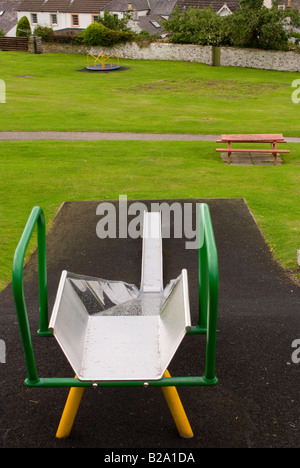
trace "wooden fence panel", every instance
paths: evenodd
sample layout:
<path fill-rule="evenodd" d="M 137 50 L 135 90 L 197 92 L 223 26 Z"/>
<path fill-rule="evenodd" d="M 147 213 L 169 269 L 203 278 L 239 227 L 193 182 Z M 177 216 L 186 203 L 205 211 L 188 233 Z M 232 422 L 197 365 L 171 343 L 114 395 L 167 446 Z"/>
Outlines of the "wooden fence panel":
<path fill-rule="evenodd" d="M 0 37 L 0 50 L 3 51 L 28 51 L 28 38 L 26 37 Z"/>

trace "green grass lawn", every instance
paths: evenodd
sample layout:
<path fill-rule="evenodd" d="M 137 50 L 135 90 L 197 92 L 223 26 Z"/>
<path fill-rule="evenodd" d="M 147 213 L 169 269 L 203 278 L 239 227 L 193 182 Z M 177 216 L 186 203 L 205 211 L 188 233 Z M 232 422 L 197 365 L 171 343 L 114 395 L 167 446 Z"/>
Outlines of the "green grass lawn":
<path fill-rule="evenodd" d="M 78 72 L 87 65 L 85 56 L 61 54 L 31 55 L 26 53 L 0 52 L 0 79 L 5 80 L 7 92 L 7 103 L 0 105 L 0 131 L 16 130 L 105 131 L 202 133 L 282 133 L 286 136 L 300 136 L 299 105 L 291 103 L 292 82 L 299 74 L 227 67 L 212 67 L 195 63 L 121 60 L 121 66 L 126 67 L 126 71 L 100 74 Z M 42 205 L 49 226 L 62 201 L 117 199 L 123 193 L 130 199 L 241 197 L 245 198 L 278 262 L 297 273 L 296 252 L 300 247 L 300 144 L 287 144 L 292 153 L 284 156 L 283 166 L 247 167 L 229 166 L 223 163 L 216 151 L 216 143 L 188 142 L 160 142 L 124 141 L 80 142 L 30 141 L 26 142 L 0 142 L 0 289 L 10 281 L 13 254 L 29 214 L 34 205 Z"/>
<path fill-rule="evenodd" d="M 287 136 L 299 136 L 300 120 L 296 118 L 297 106 L 292 103 L 291 96 L 295 89 L 291 87 L 292 81 L 298 78 L 298 73 L 277 72 L 229 67 L 212 67 L 197 63 L 162 61 L 138 61 L 121 59 L 120 64 L 128 70 L 103 74 L 78 72 L 87 65 L 85 55 L 55 54 L 33 55 L 15 52 L 0 52 L 0 78 L 5 80 L 7 89 L 7 104 L 0 108 L 0 130 L 118 131 L 192 133 L 283 133 Z"/>
<path fill-rule="evenodd" d="M 300 246 L 300 208 L 299 204 L 300 190 L 299 176 L 300 158 L 300 144 L 289 144 L 291 154 L 283 157 L 285 162 L 282 166 L 227 166 L 216 152 L 214 143 L 192 142 L 140 142 L 136 141 L 120 142 L 55 142 L 42 141 L 38 142 L 0 142 L 1 171 L 0 180 L 1 199 L 0 208 L 1 257 L 0 275 L 2 288 L 10 279 L 13 253 L 31 210 L 34 205 L 39 205 L 45 210 L 48 228 L 56 212 L 63 201 L 81 200 L 103 200 L 118 199 L 121 194 L 127 195 L 128 199 L 241 197 L 245 198 L 277 259 L 287 268 L 297 270 L 296 251 Z"/>

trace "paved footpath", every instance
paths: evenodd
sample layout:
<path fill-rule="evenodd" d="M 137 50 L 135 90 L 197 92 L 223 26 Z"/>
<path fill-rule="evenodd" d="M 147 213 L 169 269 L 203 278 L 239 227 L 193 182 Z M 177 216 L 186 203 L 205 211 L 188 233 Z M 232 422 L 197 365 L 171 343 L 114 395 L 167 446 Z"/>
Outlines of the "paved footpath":
<path fill-rule="evenodd" d="M 149 140 L 154 141 L 164 140 L 171 141 L 215 141 L 222 136 L 218 134 L 189 134 L 185 133 L 181 134 L 169 133 L 145 133 L 123 132 L 71 132 L 67 131 L 63 132 L 55 131 L 38 131 L 34 132 L 30 131 L 2 131 L 0 134 L 0 141 L 31 140 L 46 140 L 85 141 L 110 140 L 140 140 L 145 141 Z M 285 137 L 287 142 L 300 143 L 300 138 L 292 137 Z"/>
<path fill-rule="evenodd" d="M 128 140 L 157 141 L 161 140 L 174 141 L 216 141 L 221 135 L 183 134 L 176 134 L 166 133 L 162 134 L 150 133 L 140 133 L 118 132 L 62 132 L 50 131 L 28 132 L 8 132 L 0 132 L 0 141 L 32 140 L 54 140 L 77 141 L 117 140 Z"/>

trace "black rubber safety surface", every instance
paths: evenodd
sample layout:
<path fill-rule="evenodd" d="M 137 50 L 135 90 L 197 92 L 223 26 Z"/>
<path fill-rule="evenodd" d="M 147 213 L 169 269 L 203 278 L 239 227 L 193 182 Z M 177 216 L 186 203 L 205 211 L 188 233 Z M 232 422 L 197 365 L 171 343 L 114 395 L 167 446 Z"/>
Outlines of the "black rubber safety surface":
<path fill-rule="evenodd" d="M 216 373 L 220 383 L 215 387 L 178 387 L 178 391 L 194 432 L 194 439 L 180 438 L 160 388 L 110 388 L 86 389 L 71 433 L 68 439 L 56 440 L 55 435 L 69 389 L 27 389 L 23 384 L 26 372 L 18 324 L 10 284 L 0 295 L 0 338 L 6 344 L 6 360 L 0 366 L 0 448 L 55 448 L 66 447 L 87 448 L 98 447 L 109 453 L 120 448 L 130 454 L 130 449 L 175 450 L 197 453 L 197 448 L 235 448 L 254 447 L 299 448 L 299 365 L 292 361 L 293 341 L 300 338 L 299 322 L 300 300 L 300 289 L 274 260 L 244 199 L 220 199 L 194 200 L 160 200 L 171 205 L 177 201 L 184 210 L 184 203 L 192 203 L 195 214 L 196 203 L 205 202 L 209 204 L 218 251 L 220 276 L 219 311 Z M 141 239 L 117 238 L 98 239 L 96 228 L 100 218 L 96 211 L 101 201 L 82 202 L 65 202 L 59 211 L 47 238 L 49 315 L 52 309 L 62 269 L 76 273 L 130 282 L 139 286 L 141 270 Z M 40 377 L 73 376 L 73 372 L 54 338 L 42 338 L 35 335 L 38 328 L 37 259 L 34 253 L 25 268 L 25 292 L 38 370 Z M 191 311 L 193 323 L 197 320 L 198 295 L 197 280 L 197 250 L 185 248 L 187 239 L 171 237 L 163 240 L 165 283 L 177 276 L 183 267 L 188 270 Z M 169 367 L 170 375 L 203 375 L 204 365 L 205 339 L 202 335 L 186 336 Z M 153 200 L 141 200 L 150 209 Z"/>

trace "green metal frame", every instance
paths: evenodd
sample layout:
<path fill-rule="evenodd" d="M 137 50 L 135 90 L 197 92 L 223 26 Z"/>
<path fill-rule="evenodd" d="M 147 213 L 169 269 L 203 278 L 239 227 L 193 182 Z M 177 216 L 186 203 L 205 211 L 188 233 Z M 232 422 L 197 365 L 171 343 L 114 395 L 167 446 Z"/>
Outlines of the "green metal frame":
<path fill-rule="evenodd" d="M 206 353 L 205 374 L 201 376 L 166 377 L 159 380 L 139 381 L 81 381 L 76 378 L 40 378 L 37 371 L 24 293 L 23 276 L 23 271 L 25 254 L 35 226 L 37 226 L 38 260 L 39 298 L 40 326 L 37 335 L 44 336 L 53 336 L 48 329 L 48 307 L 47 284 L 45 220 L 43 210 L 37 206 L 33 208 L 15 253 L 13 265 L 12 285 L 27 370 L 27 378 L 24 383 L 28 387 L 92 387 L 99 386 L 104 387 L 123 386 L 210 386 L 219 383 L 215 373 L 218 302 L 219 281 L 218 262 L 217 252 L 212 225 L 208 204 L 201 203 L 199 209 L 199 318 L 197 326 L 192 326 L 188 334 L 206 334 Z"/>

